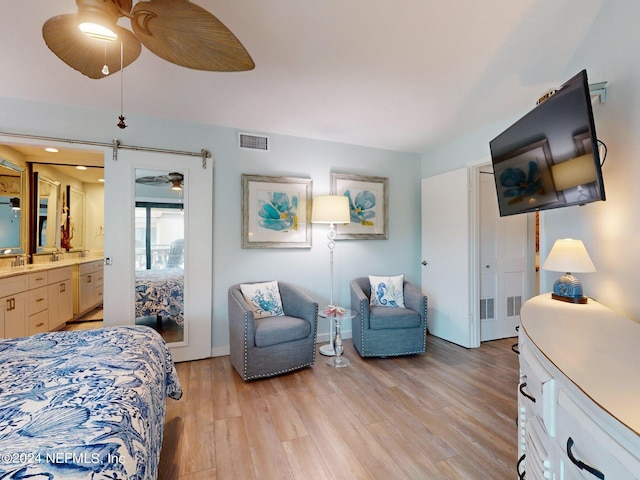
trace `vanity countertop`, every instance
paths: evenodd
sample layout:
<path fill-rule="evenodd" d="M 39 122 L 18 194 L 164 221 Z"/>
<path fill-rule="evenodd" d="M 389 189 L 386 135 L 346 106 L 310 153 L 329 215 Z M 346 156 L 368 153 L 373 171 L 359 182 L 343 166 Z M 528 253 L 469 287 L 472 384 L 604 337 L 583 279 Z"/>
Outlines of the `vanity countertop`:
<path fill-rule="evenodd" d="M 77 258 L 46 263 L 30 264 L 18 267 L 6 267 L 0 268 L 0 278 L 5 278 L 24 274 L 34 272 L 59 268 L 70 266 L 98 261 L 103 261 L 102 257 L 85 257 L 81 258 Z"/>

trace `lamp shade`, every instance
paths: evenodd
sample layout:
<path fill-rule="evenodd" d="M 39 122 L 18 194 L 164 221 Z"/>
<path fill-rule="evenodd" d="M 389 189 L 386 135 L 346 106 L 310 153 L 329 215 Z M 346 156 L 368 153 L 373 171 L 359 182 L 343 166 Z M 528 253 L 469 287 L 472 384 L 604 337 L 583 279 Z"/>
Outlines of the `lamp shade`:
<path fill-rule="evenodd" d="M 561 272 L 584 273 L 597 271 L 582 241 L 569 238 L 556 240 L 542 268 L 551 271 Z"/>
<path fill-rule="evenodd" d="M 348 197 L 340 195 L 327 195 L 325 196 L 318 196 L 313 199 L 312 210 L 312 214 L 311 223 L 338 224 L 346 224 L 350 223 L 350 210 Z"/>

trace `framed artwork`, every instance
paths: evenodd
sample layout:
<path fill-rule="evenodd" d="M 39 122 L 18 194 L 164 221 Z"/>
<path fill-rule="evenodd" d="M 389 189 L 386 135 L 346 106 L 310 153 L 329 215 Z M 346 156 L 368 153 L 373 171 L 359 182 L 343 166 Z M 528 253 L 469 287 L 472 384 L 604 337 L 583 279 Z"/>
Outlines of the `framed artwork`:
<path fill-rule="evenodd" d="M 501 212 L 512 213 L 516 213 L 521 210 L 520 203 L 524 202 L 528 204 L 540 206 L 558 201 L 558 195 L 555 190 L 551 174 L 551 154 L 547 138 L 526 146 L 494 162 L 494 170 Z"/>
<path fill-rule="evenodd" d="M 264 176 L 242 174 L 242 248 L 311 248 L 311 213 L 312 179 L 303 178 Z"/>
<path fill-rule="evenodd" d="M 336 229 L 337 233 L 336 239 L 388 239 L 388 178 L 350 174 L 331 173 L 331 189 L 333 195 L 343 195 L 349 198 L 351 222 L 347 225 L 338 225 Z"/>
<path fill-rule="evenodd" d="M 584 131 L 573 136 L 573 140 L 576 147 L 577 156 L 588 154 L 592 152 L 593 150 L 591 139 L 589 131 Z"/>

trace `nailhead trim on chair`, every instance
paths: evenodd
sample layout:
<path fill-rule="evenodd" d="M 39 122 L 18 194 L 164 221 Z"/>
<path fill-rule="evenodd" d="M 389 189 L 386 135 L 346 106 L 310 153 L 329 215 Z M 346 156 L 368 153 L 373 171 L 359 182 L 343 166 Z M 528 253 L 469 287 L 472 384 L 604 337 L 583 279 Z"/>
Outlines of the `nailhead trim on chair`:
<path fill-rule="evenodd" d="M 245 380 L 247 379 L 248 361 L 248 312 L 245 312 L 244 319 L 244 364 L 243 379 Z"/>
<path fill-rule="evenodd" d="M 246 381 L 259 378 L 275 376 L 302 368 L 306 366 L 310 366 L 315 364 L 316 356 L 317 332 L 318 305 L 316 303 L 315 312 L 316 323 L 314 322 L 315 327 L 313 334 L 314 339 L 312 361 L 308 363 L 303 363 L 303 364 L 279 371 L 249 376 L 247 375 L 248 365 L 248 313 L 245 313 L 244 318 L 244 340 L 245 344 L 244 353 L 244 363 L 243 380 Z"/>

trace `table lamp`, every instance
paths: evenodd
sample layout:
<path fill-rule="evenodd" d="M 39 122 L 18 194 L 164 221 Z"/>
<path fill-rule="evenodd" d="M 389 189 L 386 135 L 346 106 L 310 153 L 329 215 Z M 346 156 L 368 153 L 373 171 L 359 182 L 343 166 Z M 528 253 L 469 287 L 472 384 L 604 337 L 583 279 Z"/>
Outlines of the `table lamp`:
<path fill-rule="evenodd" d="M 553 284 L 552 298 L 558 300 L 574 303 L 582 304 L 587 303 L 587 297 L 584 297 L 581 282 L 570 272 L 579 273 L 595 272 L 596 270 L 582 241 L 569 238 L 556 240 L 543 266 L 545 270 L 560 272 L 566 272 Z"/>
<path fill-rule="evenodd" d="M 346 224 L 350 223 L 350 210 L 348 197 L 341 195 L 326 195 L 313 198 L 311 223 L 324 224 L 329 224 L 329 231 L 327 235 L 330 255 L 330 280 L 331 284 L 330 301 L 330 305 L 333 306 L 333 293 L 334 289 L 333 282 L 333 255 L 335 247 L 335 239 L 336 235 L 335 224 Z M 333 333 L 333 322 L 331 322 L 330 339 L 330 343 L 321 347 L 320 353 L 330 356 L 335 355 Z"/>

